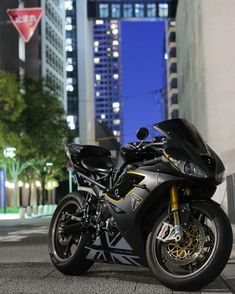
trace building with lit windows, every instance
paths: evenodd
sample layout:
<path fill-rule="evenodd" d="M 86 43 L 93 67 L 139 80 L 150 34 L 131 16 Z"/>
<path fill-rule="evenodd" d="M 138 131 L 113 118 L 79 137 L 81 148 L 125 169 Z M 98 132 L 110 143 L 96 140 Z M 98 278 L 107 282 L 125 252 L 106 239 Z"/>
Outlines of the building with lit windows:
<path fill-rule="evenodd" d="M 65 1 L 66 21 L 65 30 L 66 28 L 66 47 L 65 45 L 66 53 L 66 76 L 67 106 L 67 121 L 70 129 L 74 130 L 78 130 L 78 95 L 78 68 L 77 45 L 77 17 L 76 0 L 72 0 L 70 1 Z"/>
<path fill-rule="evenodd" d="M 66 75 L 65 74 L 65 31 L 64 27 L 65 17 L 63 2 L 63 0 L 27 0 L 21 1 L 15 0 L 11 1 L 3 0 L 0 3 L 0 16 L 1 20 L 0 27 L 0 70 L 12 72 L 19 74 L 21 70 L 23 70 L 25 77 L 35 80 L 39 80 L 41 77 L 45 78 L 56 92 L 59 99 L 63 102 L 65 109 L 67 108 L 65 82 Z M 29 42 L 25 44 L 25 53 L 22 60 L 19 48 L 19 35 L 12 23 L 11 23 L 7 14 L 7 9 L 19 8 L 18 4 L 22 8 L 42 7 L 43 11 L 42 18 L 34 34 Z"/>
<path fill-rule="evenodd" d="M 94 65 L 95 85 L 94 83 L 95 91 L 95 100 L 96 116 L 97 120 L 107 124 L 112 131 L 114 136 L 119 140 L 120 140 L 122 133 L 122 123 L 121 100 L 121 88 L 120 71 L 119 30 L 119 22 L 115 20 L 108 21 L 96 20 L 94 23 Z"/>
<path fill-rule="evenodd" d="M 54 89 L 64 105 L 65 111 L 67 108 L 66 81 L 65 62 L 65 19 L 64 0 L 42 0 L 37 2 L 42 8 L 44 12 L 41 22 L 41 68 L 42 76 L 46 78 L 51 84 L 53 89 Z M 32 3 L 32 0 L 27 2 Z"/>
<path fill-rule="evenodd" d="M 89 103 L 95 104 L 95 117 L 102 125 L 106 124 L 111 130 L 114 137 L 121 141 L 122 137 L 121 87 L 120 56 L 120 42 L 119 20 L 137 18 L 137 19 L 148 18 L 158 18 L 167 19 L 175 16 L 177 0 L 155 0 L 150 3 L 144 0 L 136 1 L 123 0 L 117 1 L 107 1 L 87 0 L 87 13 L 89 21 L 93 23 L 93 54 L 94 78 L 92 87 L 94 87 L 94 102 L 92 98 L 87 98 L 87 93 L 83 92 L 83 97 L 79 97 L 79 92 L 85 83 L 78 85 L 79 75 L 78 63 L 82 61 L 78 57 L 78 43 L 79 27 L 76 29 L 78 22 L 78 7 L 79 2 L 74 0 L 65 0 L 66 18 L 66 51 L 67 63 L 66 67 L 67 77 L 68 114 L 67 118 L 70 128 L 78 130 L 86 128 L 86 125 L 80 126 L 87 119 L 81 119 L 83 112 L 81 114 L 81 107 L 83 100 L 89 108 Z M 87 67 L 83 67 L 83 71 Z"/>

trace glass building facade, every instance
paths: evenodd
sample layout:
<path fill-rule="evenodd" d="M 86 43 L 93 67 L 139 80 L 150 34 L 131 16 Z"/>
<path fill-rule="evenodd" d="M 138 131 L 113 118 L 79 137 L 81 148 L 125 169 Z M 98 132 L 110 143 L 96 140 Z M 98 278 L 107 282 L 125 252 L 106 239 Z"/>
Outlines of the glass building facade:
<path fill-rule="evenodd" d="M 119 48 L 120 44 L 119 35 L 119 22 L 115 20 L 108 21 L 100 20 L 96 20 L 94 23 L 94 76 L 95 80 L 94 84 L 96 115 L 97 120 L 108 125 L 108 126 L 112 131 L 114 136 L 119 140 L 121 140 L 122 132 L 121 97 L 121 90 L 120 67 L 120 52 Z"/>
<path fill-rule="evenodd" d="M 65 32 L 64 28 L 65 20 L 65 13 L 64 9 L 63 0 L 41 0 L 41 6 L 44 12 L 41 22 L 41 31 L 42 41 L 41 45 L 42 65 L 42 76 L 46 78 L 49 82 L 51 86 L 56 92 L 60 100 L 63 102 L 65 109 L 67 108 L 67 101 L 65 85 L 66 74 L 65 73 L 65 52 L 64 48 L 65 40 Z"/>
<path fill-rule="evenodd" d="M 74 130 L 78 130 L 78 68 L 77 63 L 78 65 L 77 52 L 77 19 L 76 0 L 65 0 L 66 19 L 66 23 L 65 27 L 66 31 L 66 47 L 65 45 L 66 53 L 66 73 L 67 79 L 66 83 L 67 99 L 67 121 L 70 129 Z"/>

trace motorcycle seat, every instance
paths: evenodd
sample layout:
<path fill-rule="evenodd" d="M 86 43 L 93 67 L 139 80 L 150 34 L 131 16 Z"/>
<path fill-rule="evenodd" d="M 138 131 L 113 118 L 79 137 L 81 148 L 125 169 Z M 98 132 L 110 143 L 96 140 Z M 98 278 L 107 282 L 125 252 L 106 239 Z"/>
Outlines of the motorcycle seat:
<path fill-rule="evenodd" d="M 90 156 L 92 157 L 86 157 L 81 160 L 82 165 L 87 169 L 92 172 L 102 172 L 106 173 L 110 172 L 113 168 L 114 167 L 114 163 L 112 162 L 111 158 L 107 157 L 96 157 Z"/>

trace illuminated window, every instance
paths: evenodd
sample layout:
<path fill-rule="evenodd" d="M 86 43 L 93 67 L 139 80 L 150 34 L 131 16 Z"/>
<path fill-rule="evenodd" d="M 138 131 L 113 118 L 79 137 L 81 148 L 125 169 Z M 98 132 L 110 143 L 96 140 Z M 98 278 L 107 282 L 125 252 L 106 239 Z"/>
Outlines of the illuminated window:
<path fill-rule="evenodd" d="M 113 102 L 112 105 L 113 108 L 119 108 L 120 106 L 120 102 Z"/>
<path fill-rule="evenodd" d="M 113 77 L 115 80 L 118 80 L 119 76 L 118 74 L 114 74 Z"/>
<path fill-rule="evenodd" d="M 120 119 L 116 119 L 114 120 L 113 121 L 113 125 L 120 125 Z"/>
<path fill-rule="evenodd" d="M 125 18 L 132 17 L 132 4 L 124 4 L 123 7 L 123 15 Z"/>
<path fill-rule="evenodd" d="M 112 32 L 113 35 L 117 35 L 119 31 L 118 29 L 113 29 Z"/>
<path fill-rule="evenodd" d="M 100 81 L 101 79 L 101 75 L 100 74 L 96 74 L 96 76 L 95 76 L 97 81 Z"/>
<path fill-rule="evenodd" d="M 120 8 L 120 4 L 112 4 L 111 9 L 112 17 L 115 18 L 120 18 L 120 12 L 121 14 Z"/>
<path fill-rule="evenodd" d="M 68 10 L 73 10 L 73 1 L 71 0 L 65 0 L 65 9 Z"/>
<path fill-rule="evenodd" d="M 73 49 L 72 45 L 66 45 L 66 51 L 68 52 L 72 52 L 73 50 Z"/>
<path fill-rule="evenodd" d="M 135 4 L 135 15 L 136 17 L 140 17 L 140 18 L 144 17 L 144 4 Z"/>
<path fill-rule="evenodd" d="M 156 5 L 154 4 L 147 4 L 147 16 L 150 17 L 156 17 Z"/>
<path fill-rule="evenodd" d="M 100 92 L 96 92 L 96 96 L 99 97 L 100 96 Z"/>
<path fill-rule="evenodd" d="M 117 40 L 113 40 L 113 46 L 118 46 L 119 45 L 119 41 Z"/>
<path fill-rule="evenodd" d="M 110 35 L 110 31 L 107 31 L 106 34 L 109 35 Z"/>
<path fill-rule="evenodd" d="M 68 127 L 72 130 L 74 130 L 76 128 L 75 123 L 75 117 L 71 115 L 67 116 L 67 121 Z"/>
<path fill-rule="evenodd" d="M 98 25 L 103 25 L 104 23 L 104 21 L 102 20 L 96 20 L 95 24 Z"/>
<path fill-rule="evenodd" d="M 106 115 L 105 114 L 101 114 L 101 119 L 105 119 L 106 117 Z"/>
<path fill-rule="evenodd" d="M 66 90 L 69 92 L 73 92 L 74 88 L 70 83 L 68 86 L 67 84 Z"/>
<path fill-rule="evenodd" d="M 113 57 L 116 57 L 114 58 L 119 57 L 119 52 L 118 51 L 114 51 L 113 53 Z"/>
<path fill-rule="evenodd" d="M 68 72 L 72 72 L 73 70 L 73 65 L 70 64 L 66 66 L 66 71 Z"/>
<path fill-rule="evenodd" d="M 100 63 L 100 58 L 96 57 L 94 59 L 94 63 L 96 64 Z"/>
<path fill-rule="evenodd" d="M 117 28 L 117 24 L 113 23 L 111 25 L 111 29 L 116 29 Z"/>
<path fill-rule="evenodd" d="M 67 65 L 71 65 L 73 61 L 72 58 L 68 57 L 70 58 L 67 58 Z"/>
<path fill-rule="evenodd" d="M 67 85 L 72 85 L 73 83 L 73 78 L 67 78 Z"/>
<path fill-rule="evenodd" d="M 114 102 L 112 103 L 113 111 L 114 113 L 118 113 L 120 110 L 120 103 L 118 102 Z"/>
<path fill-rule="evenodd" d="M 99 14 L 101 18 L 108 18 L 109 16 L 109 5 L 107 4 L 99 4 Z"/>
<path fill-rule="evenodd" d="M 72 22 L 72 18 L 70 17 L 66 17 L 66 24 L 70 24 L 71 26 Z"/>
<path fill-rule="evenodd" d="M 99 41 L 94 41 L 94 46 L 99 46 Z"/>
<path fill-rule="evenodd" d="M 73 27 L 72 26 L 71 24 L 67 24 L 65 27 L 65 28 L 67 31 L 71 31 Z"/>
<path fill-rule="evenodd" d="M 66 45 L 72 45 L 72 39 L 71 38 L 67 38 L 66 41 Z"/>
<path fill-rule="evenodd" d="M 161 3 L 158 5 L 159 13 L 159 17 L 168 17 L 168 4 L 166 3 Z"/>

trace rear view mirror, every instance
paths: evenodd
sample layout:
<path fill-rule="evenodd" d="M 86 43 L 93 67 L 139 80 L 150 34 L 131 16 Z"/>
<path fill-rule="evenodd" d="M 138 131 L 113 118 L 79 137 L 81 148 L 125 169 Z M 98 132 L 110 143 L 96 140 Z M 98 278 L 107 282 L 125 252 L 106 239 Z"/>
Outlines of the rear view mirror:
<path fill-rule="evenodd" d="M 144 127 L 143 127 L 139 129 L 138 130 L 136 134 L 137 138 L 142 141 L 143 140 L 148 137 L 149 133 L 148 129 Z"/>

